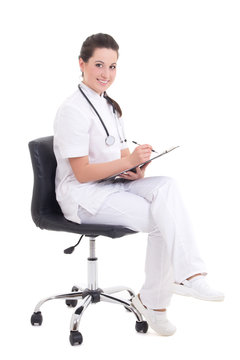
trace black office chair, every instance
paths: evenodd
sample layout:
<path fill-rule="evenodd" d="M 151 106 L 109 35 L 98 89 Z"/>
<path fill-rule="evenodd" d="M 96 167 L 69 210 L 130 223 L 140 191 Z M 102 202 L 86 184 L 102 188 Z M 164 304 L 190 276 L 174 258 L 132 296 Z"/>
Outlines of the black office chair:
<path fill-rule="evenodd" d="M 78 224 L 65 219 L 59 206 L 56 200 L 55 191 L 55 183 L 56 161 L 53 149 L 53 136 L 36 139 L 30 142 L 29 145 L 34 175 L 34 182 L 31 208 L 32 218 L 36 225 L 42 229 L 57 231 L 61 231 L 85 235 L 89 237 L 90 249 L 90 253 L 88 259 L 88 286 L 85 290 L 77 286 L 73 286 L 72 291 L 64 294 L 60 294 L 48 297 L 38 303 L 31 318 L 31 324 L 40 326 L 43 320 L 40 308 L 46 301 L 56 299 L 64 299 L 66 303 L 69 307 L 76 307 L 71 319 L 70 332 L 69 338 L 71 345 L 80 345 L 83 339 L 81 333 L 78 331 L 81 318 L 84 312 L 90 303 L 96 303 L 100 301 L 105 301 L 123 305 L 128 310 L 134 313 L 137 319 L 135 328 L 137 332 L 147 333 L 148 325 L 139 312 L 132 304 L 131 300 L 135 295 L 131 289 L 123 286 L 104 289 L 98 288 L 97 271 L 97 259 L 95 249 L 95 240 L 97 236 L 101 235 L 113 238 L 118 238 L 135 232 L 122 226 L 118 226 L 93 224 Z M 127 300 L 113 296 L 112 294 L 126 290 L 131 297 Z"/>

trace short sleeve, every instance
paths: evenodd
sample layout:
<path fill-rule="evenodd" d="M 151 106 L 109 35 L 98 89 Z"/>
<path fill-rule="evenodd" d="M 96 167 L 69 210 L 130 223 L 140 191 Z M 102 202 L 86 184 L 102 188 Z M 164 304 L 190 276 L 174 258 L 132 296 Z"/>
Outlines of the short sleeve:
<path fill-rule="evenodd" d="M 77 157 L 85 156 L 89 154 L 89 132 L 91 121 L 90 119 L 86 117 L 82 111 L 76 107 L 71 105 L 63 105 L 58 111 L 55 121 L 54 126 L 54 140 L 57 145 L 62 158 L 66 158 Z"/>

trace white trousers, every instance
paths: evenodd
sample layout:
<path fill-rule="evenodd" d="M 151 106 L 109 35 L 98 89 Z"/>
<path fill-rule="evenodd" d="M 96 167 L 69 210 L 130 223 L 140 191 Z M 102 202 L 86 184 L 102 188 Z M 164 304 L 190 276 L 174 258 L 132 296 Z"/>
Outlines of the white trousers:
<path fill-rule="evenodd" d="M 109 195 L 97 214 L 93 215 L 80 207 L 78 213 L 82 223 L 99 223 L 117 225 L 122 225 L 137 231 L 148 233 L 148 241 L 145 268 L 145 281 L 140 291 L 140 295 L 143 302 L 147 307 L 152 309 L 165 308 L 169 305 L 172 294 L 171 288 L 174 280 L 179 283 L 194 274 L 206 272 L 205 264 L 199 255 L 194 239 L 188 216 L 184 207 L 176 184 L 173 179 L 168 177 L 159 176 L 157 177 L 148 177 L 134 181 L 125 181 L 118 192 Z"/>

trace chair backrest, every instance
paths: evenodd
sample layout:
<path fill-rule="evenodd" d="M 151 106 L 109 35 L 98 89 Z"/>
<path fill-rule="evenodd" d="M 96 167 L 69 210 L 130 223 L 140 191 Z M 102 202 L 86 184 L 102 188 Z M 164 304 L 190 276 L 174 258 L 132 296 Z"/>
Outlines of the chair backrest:
<path fill-rule="evenodd" d="M 53 149 L 53 136 L 49 136 L 34 140 L 29 143 L 29 147 L 31 158 L 34 176 L 34 182 L 32 200 L 31 207 L 31 211 L 33 220 L 37 226 L 41 227 L 41 219 L 44 215 L 57 214 L 62 214 L 61 210 L 56 199 L 55 190 L 55 180 L 56 168 L 57 164 Z"/>
<path fill-rule="evenodd" d="M 87 236 L 91 236 L 95 237 L 101 235 L 113 238 L 118 238 L 126 235 L 136 233 L 132 230 L 121 226 L 102 224 L 80 224 L 69 221 L 64 217 L 62 212 L 56 199 L 55 190 L 55 177 L 57 164 L 53 149 L 53 136 L 36 139 L 28 143 L 31 157 L 34 176 L 34 180 L 31 210 L 33 220 L 36 225 L 42 229 L 57 231 L 61 231 L 79 234 L 83 234 Z"/>

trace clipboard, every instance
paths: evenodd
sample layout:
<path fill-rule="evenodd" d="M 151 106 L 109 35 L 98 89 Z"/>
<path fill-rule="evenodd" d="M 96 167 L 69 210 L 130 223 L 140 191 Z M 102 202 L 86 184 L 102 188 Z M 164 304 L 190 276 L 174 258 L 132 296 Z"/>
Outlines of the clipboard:
<path fill-rule="evenodd" d="M 136 172 L 136 168 L 138 167 L 142 168 L 141 167 L 150 162 L 172 151 L 181 146 L 175 146 L 173 147 L 172 147 L 146 161 L 137 165 L 133 167 L 120 172 L 109 177 L 102 179 L 96 182 L 98 182 L 99 183 L 105 181 L 112 180 L 116 180 L 117 177 L 126 172 L 131 171 Z"/>

